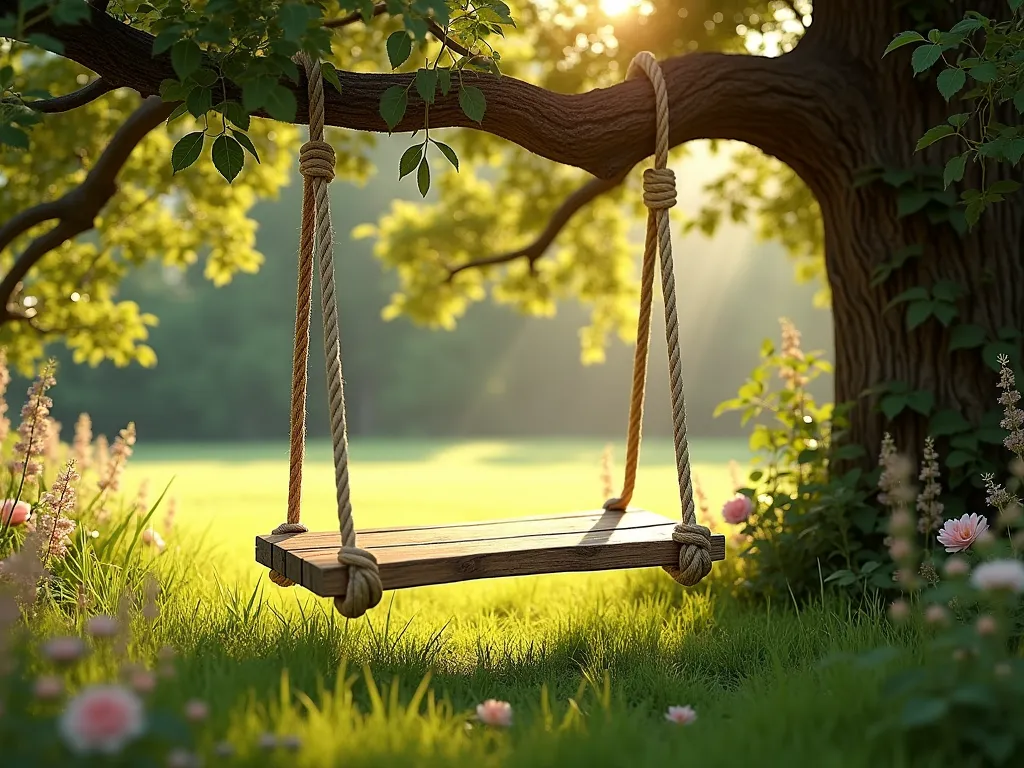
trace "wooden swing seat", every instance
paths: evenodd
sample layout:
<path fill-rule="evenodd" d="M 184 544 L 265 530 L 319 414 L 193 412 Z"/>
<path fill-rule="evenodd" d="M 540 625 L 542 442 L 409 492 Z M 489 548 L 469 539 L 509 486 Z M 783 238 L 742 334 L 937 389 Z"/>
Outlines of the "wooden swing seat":
<path fill-rule="evenodd" d="M 679 545 L 671 539 L 676 521 L 639 508 L 622 512 L 605 510 L 480 522 L 358 530 L 357 544 L 377 557 L 383 590 L 389 590 L 488 578 L 678 565 Z M 348 569 L 337 561 L 341 533 L 337 531 L 256 536 L 256 560 L 323 598 L 345 595 Z M 711 560 L 725 560 L 725 536 L 711 536 Z"/>

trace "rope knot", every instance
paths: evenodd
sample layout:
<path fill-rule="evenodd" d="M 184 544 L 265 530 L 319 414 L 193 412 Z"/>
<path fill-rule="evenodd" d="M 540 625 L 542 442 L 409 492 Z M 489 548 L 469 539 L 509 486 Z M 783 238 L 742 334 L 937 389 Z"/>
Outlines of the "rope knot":
<path fill-rule="evenodd" d="M 311 140 L 306 142 L 301 146 L 299 156 L 299 165 L 300 173 L 305 177 L 318 177 L 325 178 L 327 182 L 333 181 L 335 174 L 335 153 L 332 146 L 328 142 L 317 140 Z"/>
<path fill-rule="evenodd" d="M 351 619 L 358 618 L 381 601 L 383 592 L 377 560 L 373 554 L 366 550 L 353 546 L 344 546 L 338 551 L 337 560 L 348 568 L 348 583 L 344 598 L 335 597 L 334 603 L 337 610 L 345 617 Z"/>
<path fill-rule="evenodd" d="M 691 587 L 697 585 L 712 569 L 711 551 L 711 533 L 709 528 L 700 525 L 679 523 L 674 527 L 672 540 L 681 545 L 678 568 L 665 568 L 675 581 L 684 586 Z"/>
<path fill-rule="evenodd" d="M 646 207 L 653 210 L 673 208 L 676 202 L 675 174 L 671 169 L 664 168 L 660 169 L 646 169 L 643 174 L 643 200 Z"/>
<path fill-rule="evenodd" d="M 303 533 L 308 532 L 308 528 L 300 523 L 295 523 L 285 522 L 276 527 L 272 532 L 272 535 L 276 535 L 292 533 Z M 272 582 L 281 587 L 290 587 L 295 585 L 295 582 L 289 579 L 283 574 L 271 568 L 269 577 Z"/>

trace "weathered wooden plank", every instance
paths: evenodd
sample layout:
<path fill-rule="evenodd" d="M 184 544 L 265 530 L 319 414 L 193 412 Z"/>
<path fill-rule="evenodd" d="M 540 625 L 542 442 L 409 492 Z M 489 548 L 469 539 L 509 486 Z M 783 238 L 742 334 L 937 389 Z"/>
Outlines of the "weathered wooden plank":
<path fill-rule="evenodd" d="M 432 527 L 418 526 L 358 532 L 359 545 L 373 552 L 379 563 L 383 586 L 387 590 L 488 578 L 673 565 L 678 561 L 678 546 L 670 538 L 676 521 L 641 510 L 620 513 L 596 512 Z M 336 561 L 341 536 L 335 532 L 261 536 L 257 538 L 257 561 L 283 572 L 286 576 L 321 596 L 343 595 L 347 586 L 347 569 Z M 725 536 L 712 536 L 712 560 L 725 558 Z"/>
<path fill-rule="evenodd" d="M 510 538 L 557 533 L 584 533 L 594 530 L 609 530 L 663 525 L 670 521 L 665 517 L 643 510 L 632 510 L 626 513 L 602 510 L 577 514 L 456 524 L 433 527 L 427 526 L 362 530 L 357 532 L 358 545 L 367 549 L 414 544 L 429 544 Z M 339 545 L 341 535 L 336 531 L 270 536 L 266 537 L 279 548 L 291 552 Z"/>

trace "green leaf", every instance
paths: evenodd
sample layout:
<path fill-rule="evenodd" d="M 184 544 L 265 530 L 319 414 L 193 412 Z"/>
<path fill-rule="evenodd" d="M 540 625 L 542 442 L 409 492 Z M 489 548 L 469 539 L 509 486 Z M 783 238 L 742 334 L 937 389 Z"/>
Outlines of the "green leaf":
<path fill-rule="evenodd" d="M 420 162 L 417 174 L 417 186 L 422 196 L 425 197 L 430 188 L 430 175 L 428 163 L 425 156 Z"/>
<path fill-rule="evenodd" d="M 199 157 L 202 151 L 205 134 L 202 130 L 185 135 L 174 145 L 171 155 L 171 163 L 175 174 L 194 163 Z"/>
<path fill-rule="evenodd" d="M 460 106 L 467 117 L 476 122 L 481 123 L 485 113 L 486 105 L 485 97 L 483 93 L 479 88 L 472 86 L 464 86 L 460 89 L 459 96 Z"/>
<path fill-rule="evenodd" d="M 965 219 L 969 227 L 973 227 L 979 219 L 981 214 L 986 206 L 984 200 L 980 199 L 976 199 L 967 205 L 965 209 Z"/>
<path fill-rule="evenodd" d="M 434 143 L 442 153 L 455 168 L 458 172 L 459 168 L 459 163 L 457 155 L 453 149 L 448 145 L 435 140 Z"/>
<path fill-rule="evenodd" d="M 888 45 L 883 53 L 883 57 L 894 50 L 909 44 L 916 42 L 922 42 L 926 40 L 919 32 L 913 31 L 905 31 L 896 35 L 892 41 Z"/>
<path fill-rule="evenodd" d="M 988 187 L 988 192 L 1002 195 L 1011 194 L 1019 190 L 1021 185 L 1016 181 L 1007 179 L 998 181 Z"/>
<path fill-rule="evenodd" d="M 887 395 L 880 400 L 879 407 L 889 421 L 893 419 L 906 408 L 907 404 L 906 396 L 902 395 Z"/>
<path fill-rule="evenodd" d="M 242 87 L 243 95 L 243 105 L 246 110 L 251 113 L 264 106 L 269 93 L 276 83 L 273 77 L 265 76 L 244 82 Z"/>
<path fill-rule="evenodd" d="M 972 349 L 982 346 L 985 342 L 986 334 L 983 328 L 974 324 L 958 324 L 951 330 L 949 349 L 950 352 L 961 349 Z"/>
<path fill-rule="evenodd" d="M 1014 106 L 1018 113 L 1024 114 L 1024 86 L 1014 94 L 1013 101 Z"/>
<path fill-rule="evenodd" d="M 948 713 L 949 709 L 948 703 L 942 699 L 932 698 L 912 698 L 905 702 L 900 718 L 904 727 L 911 728 L 934 724 Z"/>
<path fill-rule="evenodd" d="M 239 102 L 227 102 L 223 108 L 223 114 L 229 121 L 243 131 L 247 131 L 250 126 L 250 116 Z"/>
<path fill-rule="evenodd" d="M 925 322 L 933 313 L 934 302 L 930 301 L 915 301 L 908 306 L 906 316 L 906 324 L 908 330 L 913 330 Z"/>
<path fill-rule="evenodd" d="M 298 41 L 306 30 L 310 17 L 306 7 L 297 3 L 289 2 L 278 8 L 277 17 L 283 31 L 285 39 L 293 41 Z"/>
<path fill-rule="evenodd" d="M 947 102 L 958 92 L 963 88 L 966 82 L 966 74 L 961 68 L 951 68 L 945 70 L 938 75 L 936 82 L 937 87 L 940 93 Z"/>
<path fill-rule="evenodd" d="M 925 390 L 918 390 L 907 396 L 907 405 L 914 411 L 922 415 L 928 415 L 933 410 L 934 404 L 934 395 L 931 391 Z"/>
<path fill-rule="evenodd" d="M 325 61 L 321 63 L 321 71 L 324 78 L 337 89 L 340 94 L 342 87 L 337 72 L 333 64 Z"/>
<path fill-rule="evenodd" d="M 416 71 L 415 84 L 417 92 L 424 101 L 430 104 L 434 103 L 434 97 L 437 85 L 437 75 L 435 70 L 426 68 L 422 68 Z"/>
<path fill-rule="evenodd" d="M 947 123 L 956 128 L 961 128 L 968 122 L 971 116 L 970 113 L 957 113 L 949 116 L 947 119 Z"/>
<path fill-rule="evenodd" d="M 24 131 L 11 125 L 0 125 L 0 145 L 6 145 L 25 150 L 29 149 L 29 135 Z"/>
<path fill-rule="evenodd" d="M 400 180 L 415 170 L 422 159 L 423 153 L 423 144 L 416 144 L 408 148 L 403 154 L 400 160 L 399 167 L 400 174 L 399 177 Z"/>
<path fill-rule="evenodd" d="M 59 40 L 49 35 L 40 33 L 34 33 L 25 37 L 25 42 L 31 45 L 54 53 L 59 55 L 63 55 L 65 50 L 63 43 Z"/>
<path fill-rule="evenodd" d="M 939 437 L 957 434 L 968 431 L 971 427 L 970 422 L 965 418 L 961 412 L 953 409 L 943 409 L 935 414 L 931 419 L 929 423 L 929 433 L 934 437 Z"/>
<path fill-rule="evenodd" d="M 916 75 L 928 69 L 938 61 L 942 52 L 942 46 L 935 44 L 921 46 L 914 50 L 911 59 L 912 69 Z"/>
<path fill-rule="evenodd" d="M 172 65 L 176 73 L 181 80 L 186 79 L 202 65 L 202 51 L 192 39 L 179 40 L 172 46 L 171 51 Z"/>
<path fill-rule="evenodd" d="M 239 143 L 246 150 L 256 159 L 258 164 L 260 161 L 256 148 L 248 135 L 241 131 L 232 130 L 231 134 Z"/>
<path fill-rule="evenodd" d="M 899 304 L 909 301 L 919 301 L 929 299 L 930 295 L 929 290 L 921 286 L 915 286 L 900 293 L 889 302 L 886 308 L 886 311 Z"/>
<path fill-rule="evenodd" d="M 943 183 L 945 189 L 955 182 L 961 181 L 964 175 L 969 154 L 969 151 L 952 158 L 946 163 L 943 174 Z"/>
<path fill-rule="evenodd" d="M 218 78 L 217 73 L 210 69 L 204 68 L 200 68 L 191 75 L 191 80 L 200 86 L 211 87 L 217 82 Z"/>
<path fill-rule="evenodd" d="M 989 83 L 996 79 L 998 72 L 994 62 L 986 61 L 970 69 L 970 75 L 976 81 L 982 83 Z"/>
<path fill-rule="evenodd" d="M 86 20 L 90 18 L 90 10 L 89 5 L 78 0 L 58 0 L 57 4 L 51 8 L 52 17 L 57 24 L 64 24 L 68 25 L 75 24 Z"/>
<path fill-rule="evenodd" d="M 388 36 L 386 43 L 386 47 L 389 59 L 392 69 L 396 69 L 407 61 L 411 54 L 412 48 L 412 41 L 408 34 L 403 30 L 399 30 Z"/>
<path fill-rule="evenodd" d="M 975 455 L 969 452 L 961 450 L 953 450 L 946 456 L 945 465 L 952 469 L 962 467 L 974 461 Z"/>
<path fill-rule="evenodd" d="M 218 137 L 213 144 L 212 157 L 215 167 L 230 184 L 244 166 L 244 154 L 242 146 L 234 137 L 225 134 Z"/>
<path fill-rule="evenodd" d="M 168 125 L 175 120 L 188 113 L 188 108 L 185 103 L 181 103 L 174 109 L 165 122 Z"/>
<path fill-rule="evenodd" d="M 207 113 L 212 107 L 212 92 L 209 88 L 201 87 L 196 87 L 188 95 L 185 102 L 188 110 L 194 117 L 200 117 Z"/>
<path fill-rule="evenodd" d="M 390 86 L 381 96 L 380 113 L 388 126 L 389 130 L 393 130 L 401 121 L 405 114 L 408 102 L 407 91 L 402 86 Z"/>
<path fill-rule="evenodd" d="M 267 112 L 272 118 L 285 122 L 291 122 L 295 117 L 297 109 L 297 102 L 294 93 L 289 89 L 282 85 L 275 83 L 266 95 L 265 104 Z"/>
<path fill-rule="evenodd" d="M 440 88 L 442 95 L 446 96 L 449 92 L 451 88 L 451 70 L 448 68 L 441 68 L 437 70 Z"/>
<path fill-rule="evenodd" d="M 968 34 L 982 28 L 983 24 L 980 20 L 973 18 L 965 18 L 952 27 L 950 31 L 955 33 Z"/>
<path fill-rule="evenodd" d="M 953 127 L 947 124 L 941 124 L 929 129 L 919 140 L 915 148 L 916 152 L 930 145 L 943 138 L 953 135 L 955 131 Z"/>

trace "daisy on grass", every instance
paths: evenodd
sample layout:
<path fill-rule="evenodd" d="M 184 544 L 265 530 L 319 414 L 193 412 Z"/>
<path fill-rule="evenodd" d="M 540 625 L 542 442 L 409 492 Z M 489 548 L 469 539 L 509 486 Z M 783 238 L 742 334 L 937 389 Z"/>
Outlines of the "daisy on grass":
<path fill-rule="evenodd" d="M 69 702 L 60 720 L 60 732 L 64 740 L 73 751 L 80 754 L 96 753 L 117 754 L 130 742 L 142 734 L 146 725 L 142 701 L 129 689 L 116 685 L 94 685 L 82 691 Z"/>
<path fill-rule="evenodd" d="M 691 724 L 697 719 L 697 715 L 692 706 L 687 705 L 685 706 L 673 706 L 669 707 L 665 715 L 665 719 L 670 722 L 680 725 L 687 725 Z"/>

